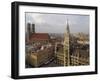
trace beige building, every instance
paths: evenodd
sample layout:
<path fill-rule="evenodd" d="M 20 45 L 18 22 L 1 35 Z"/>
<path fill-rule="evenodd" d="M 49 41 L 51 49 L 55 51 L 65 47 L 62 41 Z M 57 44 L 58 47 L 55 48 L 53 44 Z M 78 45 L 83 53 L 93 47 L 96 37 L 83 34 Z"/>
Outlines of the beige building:
<path fill-rule="evenodd" d="M 46 48 L 42 50 L 40 50 L 37 52 L 32 52 L 32 51 L 26 55 L 26 59 L 28 63 L 29 64 L 35 67 L 36 67 L 40 66 L 49 62 L 49 60 L 53 59 L 54 55 L 53 57 L 54 53 L 53 48 L 51 46 L 50 48 Z"/>

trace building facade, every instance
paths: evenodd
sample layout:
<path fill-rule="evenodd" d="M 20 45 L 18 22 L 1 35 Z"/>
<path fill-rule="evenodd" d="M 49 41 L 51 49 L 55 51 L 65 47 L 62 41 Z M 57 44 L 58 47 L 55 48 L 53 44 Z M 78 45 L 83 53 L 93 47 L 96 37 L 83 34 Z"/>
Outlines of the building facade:
<path fill-rule="evenodd" d="M 80 35 L 75 37 L 74 35 L 70 33 L 70 29 L 69 24 L 67 19 L 66 28 L 64 33 L 63 35 L 62 33 L 63 37 L 58 35 L 51 35 L 51 38 L 49 33 L 36 33 L 35 30 L 35 25 L 33 24 L 29 24 L 28 22 L 27 26 L 27 30 L 28 45 L 27 44 L 25 45 L 30 47 L 28 47 L 29 51 L 27 52 L 26 53 L 26 60 L 28 63 L 29 64 L 35 67 L 40 67 L 41 65 L 49 63 L 50 60 L 54 59 L 54 63 L 58 65 L 56 66 L 76 66 L 85 65 L 89 65 L 90 61 L 89 63 L 89 41 L 88 36 L 87 38 L 84 34 L 80 34 Z"/>
<path fill-rule="evenodd" d="M 67 26 L 66 30 L 64 34 L 64 39 L 63 44 L 59 44 L 61 45 L 57 44 L 59 45 L 55 47 L 59 48 L 58 49 L 55 55 L 56 59 L 56 63 L 63 66 L 74 66 L 85 65 L 89 65 L 89 43 L 87 43 L 83 40 L 85 39 L 81 40 L 82 43 L 78 42 L 81 41 L 74 37 L 71 37 L 69 26 L 68 20 L 67 22 Z M 82 36 L 78 38 L 84 38 Z"/>
<path fill-rule="evenodd" d="M 25 58 L 27 64 L 28 64 L 34 67 L 38 67 L 42 66 L 42 65 L 47 63 L 51 60 L 53 59 L 54 55 L 54 47 L 49 43 L 50 39 L 50 37 L 48 33 L 36 33 L 35 30 L 35 25 L 33 24 L 28 23 L 27 26 L 27 32 L 28 36 L 27 34 L 28 38 L 27 36 L 28 40 L 26 44 L 26 58 L 25 56 L 26 60 Z"/>

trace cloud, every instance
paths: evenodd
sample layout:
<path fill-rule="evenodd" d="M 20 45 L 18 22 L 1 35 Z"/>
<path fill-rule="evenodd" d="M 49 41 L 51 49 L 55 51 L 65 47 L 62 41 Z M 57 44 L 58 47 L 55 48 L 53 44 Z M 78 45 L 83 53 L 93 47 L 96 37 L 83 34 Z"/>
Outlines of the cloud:
<path fill-rule="evenodd" d="M 27 18 L 26 22 L 29 22 L 37 24 L 45 23 L 45 21 L 42 17 L 42 14 L 33 13 L 35 14 L 31 13 L 27 13 L 26 16 L 26 20 Z"/>
<path fill-rule="evenodd" d="M 44 32 L 49 33 L 47 32 L 56 33 L 63 33 L 66 28 L 67 24 L 66 21 L 67 23 L 67 19 L 68 19 L 69 27 L 70 25 L 70 30 L 72 33 L 83 32 L 85 33 L 89 33 L 89 16 L 87 15 L 79 15 L 65 14 L 50 14 L 44 13 L 46 14 L 42 13 L 26 13 L 26 23 L 29 22 L 34 23 L 36 27 L 37 28 L 35 28 L 37 32 Z"/>

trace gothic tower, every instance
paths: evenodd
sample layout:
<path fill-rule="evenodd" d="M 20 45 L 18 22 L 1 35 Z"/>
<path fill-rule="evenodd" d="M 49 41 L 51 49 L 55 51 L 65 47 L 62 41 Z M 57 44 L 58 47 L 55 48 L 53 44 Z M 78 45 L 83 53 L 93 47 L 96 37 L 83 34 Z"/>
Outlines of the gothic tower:
<path fill-rule="evenodd" d="M 29 23 L 27 23 L 27 32 L 26 36 L 27 42 L 29 42 L 29 38 L 31 34 L 31 24 Z"/>
<path fill-rule="evenodd" d="M 35 24 L 27 23 L 27 41 L 29 41 L 29 37 L 33 34 L 35 33 Z"/>
<path fill-rule="evenodd" d="M 67 25 L 64 35 L 64 66 L 69 66 L 70 64 L 70 33 L 68 19 L 67 21 Z"/>
<path fill-rule="evenodd" d="M 32 24 L 32 33 L 35 33 L 35 24 Z"/>

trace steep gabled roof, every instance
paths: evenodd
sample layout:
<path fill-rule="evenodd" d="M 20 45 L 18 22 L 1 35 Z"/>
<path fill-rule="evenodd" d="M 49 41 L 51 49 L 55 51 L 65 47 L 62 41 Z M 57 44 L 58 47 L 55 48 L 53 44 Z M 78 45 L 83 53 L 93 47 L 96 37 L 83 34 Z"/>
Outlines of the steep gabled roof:
<path fill-rule="evenodd" d="M 47 33 L 33 33 L 30 37 L 30 41 L 35 40 L 49 40 L 50 38 L 49 34 Z"/>

